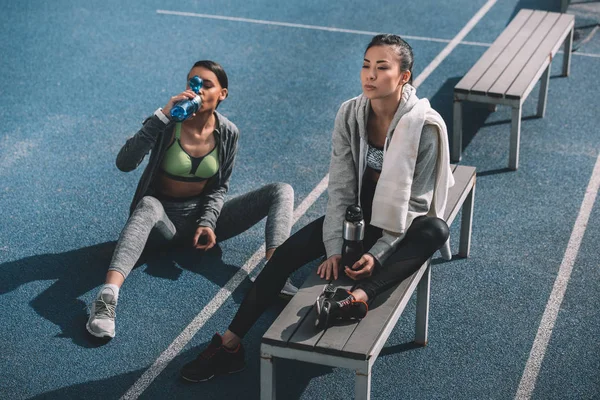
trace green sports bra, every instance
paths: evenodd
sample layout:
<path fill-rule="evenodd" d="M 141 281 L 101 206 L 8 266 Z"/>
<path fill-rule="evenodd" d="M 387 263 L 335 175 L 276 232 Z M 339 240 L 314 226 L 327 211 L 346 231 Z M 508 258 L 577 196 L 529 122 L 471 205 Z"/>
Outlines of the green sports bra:
<path fill-rule="evenodd" d="M 161 166 L 162 171 L 169 177 L 175 180 L 189 182 L 199 182 L 204 181 L 214 176 L 218 173 L 220 165 L 219 161 L 218 142 L 215 146 L 208 154 L 200 157 L 194 157 L 188 154 L 183 148 L 180 143 L 181 123 L 176 123 L 175 130 L 175 139 L 172 144 L 168 147 L 162 161 Z"/>

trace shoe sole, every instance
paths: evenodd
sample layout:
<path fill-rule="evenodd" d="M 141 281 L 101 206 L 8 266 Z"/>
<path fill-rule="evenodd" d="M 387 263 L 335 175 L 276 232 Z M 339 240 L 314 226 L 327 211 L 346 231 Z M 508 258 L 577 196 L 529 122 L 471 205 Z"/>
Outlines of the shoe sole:
<path fill-rule="evenodd" d="M 244 371 L 245 367 L 235 371 L 231 371 L 225 374 L 214 374 L 206 379 L 196 380 L 189 378 L 181 374 L 181 378 L 189 382 L 196 383 L 205 382 L 210 380 L 217 376 L 229 375 L 239 373 L 243 371 Z"/>
<path fill-rule="evenodd" d="M 323 298 L 331 298 L 335 293 L 336 288 L 331 284 L 327 284 L 324 288 L 322 292 L 317 298 L 315 305 L 316 305 L 317 316 L 319 316 L 321 312 L 321 303 L 319 300 Z"/>
<path fill-rule="evenodd" d="M 326 329 L 329 325 L 330 314 L 329 313 L 329 308 L 326 306 L 321 309 L 319 313 L 315 322 L 315 326 L 317 329 L 322 330 Z"/>
<path fill-rule="evenodd" d="M 115 337 L 115 333 L 111 334 L 107 332 L 108 333 L 99 334 L 92 331 L 89 326 L 89 323 L 86 323 L 86 329 L 89 333 L 95 337 L 100 338 L 113 338 Z"/>

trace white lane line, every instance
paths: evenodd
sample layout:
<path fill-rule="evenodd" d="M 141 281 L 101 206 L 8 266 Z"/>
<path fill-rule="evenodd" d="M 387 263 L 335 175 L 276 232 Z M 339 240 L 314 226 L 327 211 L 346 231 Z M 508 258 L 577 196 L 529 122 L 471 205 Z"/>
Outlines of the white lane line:
<path fill-rule="evenodd" d="M 218 309 L 245 278 L 249 274 L 253 271 L 262 259 L 264 252 L 264 244 L 260 249 L 255 252 L 251 258 L 247 261 L 239 272 L 235 274 L 217 294 L 172 343 L 121 398 L 121 400 L 130 399 L 137 399 L 160 373 L 164 370 L 169 363 L 183 348 L 195 334 Z M 309 194 L 297 208 L 294 212 L 294 224 L 298 221 L 327 188 L 329 176 L 328 173 L 313 190 Z M 425 80 L 419 75 L 416 79 L 421 83 Z M 467 35 L 464 29 L 459 32 L 459 35 Z M 484 8 L 489 4 L 497 0 L 491 0 L 482 7 Z M 470 30 L 475 25 L 471 24 Z M 439 59 L 437 65 L 442 61 Z M 416 87 L 419 84 L 412 85 Z M 476 15 L 480 15 L 479 11 Z"/>
<path fill-rule="evenodd" d="M 376 32 L 357 30 L 339 28 L 311 25 L 292 23 L 254 19 L 206 14 L 197 13 L 162 10 L 155 11 L 159 14 L 164 14 L 181 16 L 202 18 L 251 23 L 258 24 L 287 27 L 333 32 L 348 33 L 371 36 L 376 35 L 383 32 Z M 447 43 L 451 40 L 416 36 L 401 36 L 404 38 L 414 40 L 419 40 Z"/>
<path fill-rule="evenodd" d="M 600 58 L 600 54 L 586 53 L 580 52 L 578 51 L 570 53 L 573 55 L 584 56 L 598 58 Z"/>
<path fill-rule="evenodd" d="M 545 354 L 565 293 L 571 274 L 589 219 L 600 185 L 600 156 L 599 154 L 591 177 L 564 256 L 538 330 L 515 397 L 520 400 L 531 398 Z"/>
<path fill-rule="evenodd" d="M 498 0 L 488 0 L 486 4 L 479 10 L 463 28 L 442 51 L 421 73 L 418 78 L 414 80 L 415 87 L 419 86 L 421 82 L 425 80 L 450 53 L 483 17 L 496 2 Z"/>
<path fill-rule="evenodd" d="M 127 399 L 137 399 L 146 389 L 151 383 L 179 353 L 197 332 L 216 312 L 238 286 L 256 267 L 263 259 L 265 251 L 264 243 L 231 279 L 226 284 L 190 323 L 182 332 L 121 398 L 122 400 Z M 293 218 L 293 225 L 299 220 L 326 189 L 328 185 L 328 176 L 327 174 L 295 210 Z"/>
<path fill-rule="evenodd" d="M 219 15 L 163 10 L 160 9 L 155 11 L 160 14 L 181 16 L 242 22 L 268 25 L 306 29 L 319 30 L 333 32 L 349 33 L 362 35 L 373 36 L 381 32 L 376 32 L 321 26 L 272 21 L 246 18 L 223 16 Z M 402 39 L 424 41 L 443 43 L 450 43 L 456 40 L 456 38 L 452 40 L 439 38 L 405 35 L 401 35 Z M 491 43 L 458 40 L 457 44 L 484 47 L 490 47 Z M 600 54 L 574 52 L 571 54 L 592 57 L 600 57 Z M 480 12 L 489 5 L 485 4 Z M 477 14 L 473 17 L 477 18 Z"/>

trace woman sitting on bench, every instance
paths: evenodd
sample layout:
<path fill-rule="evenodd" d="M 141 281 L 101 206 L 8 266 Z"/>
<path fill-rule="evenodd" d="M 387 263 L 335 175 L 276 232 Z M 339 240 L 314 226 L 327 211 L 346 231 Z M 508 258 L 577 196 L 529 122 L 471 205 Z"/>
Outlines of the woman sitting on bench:
<path fill-rule="evenodd" d="M 208 380 L 214 376 L 241 371 L 245 365 L 242 339 L 266 308 L 273 303 L 289 275 L 307 263 L 326 254 L 327 258 L 316 271 L 324 280 L 337 279 L 341 266 L 345 275 L 358 282 L 351 291 L 337 289 L 327 300 L 328 320 L 351 317 L 360 319 L 366 315 L 369 303 L 375 296 L 410 276 L 439 249 L 447 242 L 448 226 L 439 217 L 443 215 L 448 189 L 454 183 L 450 169 L 446 127 L 438 113 L 432 110 L 427 100 L 418 100 L 414 86 L 410 86 L 413 61 L 412 48 L 397 35 L 376 35 L 366 49 L 361 74 L 363 94 L 342 104 L 336 117 L 332 140 L 332 151 L 326 215 L 302 228 L 279 247 L 257 278 L 224 335 L 215 334 L 209 346 L 193 361 L 185 365 L 181 372 L 183 379 L 195 382 Z M 353 265 L 340 265 L 344 215 L 348 205 L 361 203 L 365 222 L 364 248 L 369 250 Z"/>

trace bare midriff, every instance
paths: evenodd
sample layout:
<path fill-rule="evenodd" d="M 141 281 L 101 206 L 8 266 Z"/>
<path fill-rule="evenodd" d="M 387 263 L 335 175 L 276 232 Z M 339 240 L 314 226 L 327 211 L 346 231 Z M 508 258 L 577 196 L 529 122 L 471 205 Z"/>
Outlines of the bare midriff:
<path fill-rule="evenodd" d="M 364 176 L 363 180 L 365 178 L 369 180 L 377 183 L 380 176 L 381 173 L 369 167 L 368 166 L 365 170 Z"/>
<path fill-rule="evenodd" d="M 184 182 L 175 180 L 170 178 L 160 171 L 154 179 L 154 186 L 156 190 L 162 194 L 170 197 L 181 198 L 193 197 L 201 194 L 209 180 L 205 180 L 200 182 Z"/>

